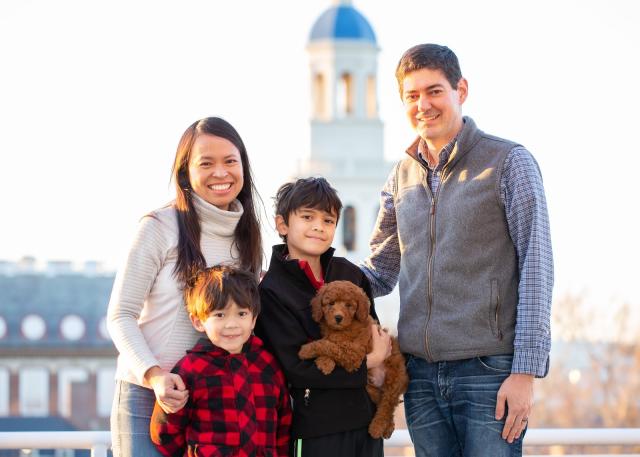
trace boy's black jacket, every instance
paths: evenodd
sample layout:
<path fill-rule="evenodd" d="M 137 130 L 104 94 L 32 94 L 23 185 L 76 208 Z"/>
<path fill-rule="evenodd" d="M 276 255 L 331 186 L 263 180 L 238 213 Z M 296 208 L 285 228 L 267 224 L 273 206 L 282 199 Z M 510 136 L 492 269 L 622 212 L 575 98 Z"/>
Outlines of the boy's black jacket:
<path fill-rule="evenodd" d="M 311 317 L 310 301 L 317 292 L 296 260 L 286 260 L 286 245 L 275 245 L 269 267 L 260 285 L 261 309 L 254 332 L 264 341 L 266 348 L 274 354 L 282 366 L 293 398 L 293 414 L 292 435 L 294 439 L 315 437 L 367 427 L 376 409 L 366 393 L 367 374 L 366 362 L 353 374 L 338 366 L 329 376 L 319 371 L 314 362 L 300 360 L 298 354 L 301 344 L 321 338 L 319 326 Z M 346 259 L 332 256 L 335 249 L 331 248 L 321 256 L 325 283 L 337 280 L 348 280 L 363 288 L 372 303 L 370 314 L 376 319 L 370 284 L 360 269 Z M 309 394 L 305 400 L 306 388 Z"/>

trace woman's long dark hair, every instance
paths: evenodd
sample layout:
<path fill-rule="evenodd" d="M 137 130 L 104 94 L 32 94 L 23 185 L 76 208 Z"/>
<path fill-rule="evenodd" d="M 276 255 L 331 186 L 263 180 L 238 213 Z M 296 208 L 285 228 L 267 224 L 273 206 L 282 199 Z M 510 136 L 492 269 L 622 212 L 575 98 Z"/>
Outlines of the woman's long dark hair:
<path fill-rule="evenodd" d="M 234 242 L 238 248 L 240 264 L 242 268 L 252 271 L 256 275 L 260 272 L 262 261 L 262 247 L 259 221 L 254 200 L 259 199 L 253 180 L 246 148 L 240 136 L 233 126 L 223 119 L 216 117 L 208 117 L 195 122 L 184 132 L 178 146 L 172 171 L 172 177 L 176 190 L 175 206 L 177 213 L 179 231 L 178 248 L 178 257 L 174 272 L 178 279 L 184 284 L 199 270 L 207 266 L 200 248 L 201 227 L 193 202 L 188 169 L 193 145 L 199 135 L 208 134 L 223 138 L 231 142 L 240 153 L 243 170 L 243 186 L 237 198 L 243 206 L 244 212 L 237 225 L 234 234 Z"/>

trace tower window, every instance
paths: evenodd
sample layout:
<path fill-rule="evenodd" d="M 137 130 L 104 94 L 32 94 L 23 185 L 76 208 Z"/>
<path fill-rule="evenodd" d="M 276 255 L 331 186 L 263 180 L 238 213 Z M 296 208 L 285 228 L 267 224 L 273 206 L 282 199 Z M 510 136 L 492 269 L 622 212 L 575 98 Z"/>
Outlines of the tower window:
<path fill-rule="evenodd" d="M 347 251 L 354 251 L 356 248 L 356 209 L 352 206 L 348 206 L 344 209 L 343 216 L 343 242 L 344 246 Z"/>
<path fill-rule="evenodd" d="M 319 73 L 314 76 L 313 81 L 313 109 L 314 117 L 319 118 L 324 118 L 326 115 L 325 88 L 324 76 Z"/>
<path fill-rule="evenodd" d="M 339 117 L 344 117 L 352 115 L 354 110 L 353 95 L 353 77 L 348 73 L 343 73 L 339 81 L 337 95 L 337 108 Z"/>
<path fill-rule="evenodd" d="M 377 109 L 376 82 L 375 76 L 368 76 L 367 81 L 366 103 L 366 107 L 367 117 L 371 118 L 375 118 L 377 115 Z"/>

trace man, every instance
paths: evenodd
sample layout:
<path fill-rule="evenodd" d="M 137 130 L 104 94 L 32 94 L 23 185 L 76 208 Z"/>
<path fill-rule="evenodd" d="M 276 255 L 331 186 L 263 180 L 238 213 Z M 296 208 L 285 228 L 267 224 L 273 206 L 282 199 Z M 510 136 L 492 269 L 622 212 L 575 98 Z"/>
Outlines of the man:
<path fill-rule="evenodd" d="M 396 76 L 407 116 L 418 136 L 391 173 L 381 193 L 381 207 L 371 241 L 371 254 L 361 267 L 369 279 L 375 296 L 388 294 L 400 280 L 400 314 L 398 329 L 401 350 L 406 354 L 410 385 L 404 399 L 407 423 L 417 456 L 522 456 L 522 440 L 533 403 L 533 379 L 547 375 L 550 344 L 550 311 L 553 269 L 548 217 L 541 176 L 535 159 L 522 145 L 481 132 L 471 118 L 462 116 L 461 108 L 468 95 L 468 83 L 462 76 L 457 57 L 448 47 L 425 43 L 406 50 L 397 67 Z"/>

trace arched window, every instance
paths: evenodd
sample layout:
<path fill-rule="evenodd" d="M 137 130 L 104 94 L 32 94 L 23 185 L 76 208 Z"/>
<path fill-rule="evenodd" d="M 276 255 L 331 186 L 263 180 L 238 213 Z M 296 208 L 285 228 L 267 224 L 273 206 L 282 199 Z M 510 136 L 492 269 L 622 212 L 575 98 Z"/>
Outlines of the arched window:
<path fill-rule="evenodd" d="M 366 110 L 368 118 L 375 118 L 377 115 L 377 106 L 376 83 L 375 76 L 368 76 L 367 80 L 366 103 Z"/>
<path fill-rule="evenodd" d="M 325 85 L 324 76 L 319 73 L 314 76 L 313 81 L 313 112 L 315 118 L 324 118 L 326 115 L 325 90 Z"/>
<path fill-rule="evenodd" d="M 356 209 L 352 206 L 347 206 L 343 212 L 343 242 L 344 246 L 347 251 L 354 251 L 356 248 Z"/>
<path fill-rule="evenodd" d="M 344 117 L 352 115 L 354 110 L 353 103 L 353 77 L 348 73 L 343 73 L 339 81 L 337 93 L 337 109 L 339 117 Z"/>

